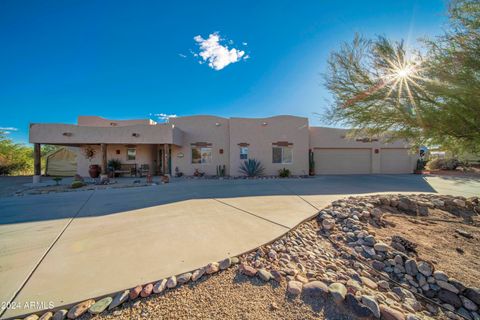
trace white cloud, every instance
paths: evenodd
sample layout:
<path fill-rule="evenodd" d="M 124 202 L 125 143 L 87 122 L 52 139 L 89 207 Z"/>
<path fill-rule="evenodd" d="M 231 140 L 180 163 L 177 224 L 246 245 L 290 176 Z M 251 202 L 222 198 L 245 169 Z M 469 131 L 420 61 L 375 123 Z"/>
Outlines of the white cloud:
<path fill-rule="evenodd" d="M 178 53 L 178 57 L 179 55 L 181 58 L 185 58 L 188 56 L 184 55 L 186 54 Z"/>
<path fill-rule="evenodd" d="M 12 127 L 0 127 L 0 131 L 1 131 L 5 134 L 9 134 L 13 131 L 18 131 L 18 128 Z"/>
<path fill-rule="evenodd" d="M 160 120 L 168 122 L 169 119 L 171 118 L 175 118 L 178 116 L 174 114 L 171 114 L 159 113 L 153 114 L 152 113 L 149 115 L 158 118 Z"/>
<path fill-rule="evenodd" d="M 192 53 L 195 57 L 199 56 L 203 59 L 198 62 L 201 64 L 208 61 L 208 66 L 215 70 L 220 70 L 224 68 L 230 64 L 235 63 L 247 59 L 248 55 L 245 55 L 245 51 L 240 50 L 235 48 L 229 49 L 228 45 L 223 45 L 220 43 L 226 39 L 221 39 L 219 33 L 213 33 L 206 39 L 199 35 L 195 36 L 194 39 L 197 43 L 200 49 L 199 53 Z M 233 45 L 233 41 L 230 40 L 229 43 Z"/>

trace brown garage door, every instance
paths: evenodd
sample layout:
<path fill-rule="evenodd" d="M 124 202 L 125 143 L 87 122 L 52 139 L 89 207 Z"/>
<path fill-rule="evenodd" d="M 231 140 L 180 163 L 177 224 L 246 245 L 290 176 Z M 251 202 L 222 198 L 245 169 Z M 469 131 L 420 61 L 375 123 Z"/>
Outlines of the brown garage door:
<path fill-rule="evenodd" d="M 314 149 L 315 173 L 318 174 L 367 174 L 371 173 L 371 149 L 335 149 Z"/>
<path fill-rule="evenodd" d="M 412 173 L 415 165 L 415 161 L 414 156 L 410 154 L 408 149 L 380 149 L 380 155 L 381 173 L 389 174 Z"/>

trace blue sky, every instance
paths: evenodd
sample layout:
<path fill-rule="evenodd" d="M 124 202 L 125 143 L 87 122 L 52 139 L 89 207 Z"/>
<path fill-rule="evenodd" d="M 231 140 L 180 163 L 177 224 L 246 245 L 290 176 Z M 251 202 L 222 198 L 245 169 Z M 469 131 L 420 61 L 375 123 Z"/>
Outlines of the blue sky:
<path fill-rule="evenodd" d="M 288 114 L 310 117 L 312 125 L 320 125 L 321 121 L 315 113 L 322 113 L 330 96 L 323 87 L 321 73 L 325 72 L 328 55 L 345 41 L 352 40 L 355 31 L 370 37 L 381 34 L 394 39 L 404 39 L 414 46 L 417 38 L 438 35 L 446 23 L 446 2 L 433 0 L 403 1 L 245 1 L 227 5 L 225 1 L 98 1 L 32 1 L 2 0 L 0 4 L 0 104 L 2 112 L 0 128 L 18 128 L 9 134 L 13 139 L 24 142 L 28 141 L 28 123 L 33 122 L 75 123 L 77 115 L 97 115 L 115 119 L 146 118 L 155 113 L 183 115 L 202 114 L 254 117 Z M 211 66 L 198 55 L 203 50 L 208 58 L 218 58 Z M 220 42 L 201 42 L 216 32 L 219 36 Z M 240 61 L 224 65 L 226 51 L 231 59 Z M 218 46 L 228 46 L 228 52 Z"/>

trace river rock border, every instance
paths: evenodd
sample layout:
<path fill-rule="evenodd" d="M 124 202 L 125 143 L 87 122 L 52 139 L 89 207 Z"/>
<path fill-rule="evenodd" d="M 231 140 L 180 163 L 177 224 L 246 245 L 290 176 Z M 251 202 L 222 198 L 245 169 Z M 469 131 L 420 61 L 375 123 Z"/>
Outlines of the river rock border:
<path fill-rule="evenodd" d="M 480 306 L 480 289 L 468 286 L 438 270 L 429 261 L 417 261 L 409 252 L 416 245 L 400 236 L 394 237 L 391 245 L 376 240 L 374 234 L 370 234 L 367 228 L 369 224 L 376 226 L 384 224 L 382 207 L 391 207 L 404 214 L 427 216 L 430 209 L 437 208 L 447 211 L 457 216 L 470 217 L 480 211 L 479 199 L 428 194 L 422 195 L 379 195 L 359 197 L 353 197 L 332 202 L 331 206 L 321 210 L 317 217 L 302 224 L 271 244 L 261 247 L 255 251 L 241 256 L 240 272 L 248 276 L 256 276 L 265 281 L 287 281 L 287 294 L 294 296 L 303 295 L 329 297 L 340 306 L 344 307 L 360 318 L 375 318 L 403 320 L 442 318 L 476 320 L 480 319 L 478 311 Z M 324 245 L 327 238 L 336 250 L 328 250 Z"/>

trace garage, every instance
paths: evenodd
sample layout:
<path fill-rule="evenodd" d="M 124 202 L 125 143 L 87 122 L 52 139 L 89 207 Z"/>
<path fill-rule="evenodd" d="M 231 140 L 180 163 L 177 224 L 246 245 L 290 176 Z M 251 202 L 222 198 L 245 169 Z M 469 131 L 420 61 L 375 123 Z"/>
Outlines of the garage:
<path fill-rule="evenodd" d="M 315 173 L 318 174 L 367 174 L 371 173 L 371 148 L 316 148 L 314 151 Z"/>
<path fill-rule="evenodd" d="M 414 157 L 409 153 L 409 149 L 388 149 L 382 148 L 380 151 L 380 167 L 381 173 L 387 174 L 391 174 L 412 173 L 415 165 L 414 161 Z"/>

